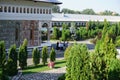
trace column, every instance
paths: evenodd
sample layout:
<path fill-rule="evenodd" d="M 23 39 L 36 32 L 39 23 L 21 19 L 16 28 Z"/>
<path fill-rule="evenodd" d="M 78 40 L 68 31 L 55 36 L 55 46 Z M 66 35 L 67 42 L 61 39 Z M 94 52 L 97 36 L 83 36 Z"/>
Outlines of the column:
<path fill-rule="evenodd" d="M 38 31 L 39 29 L 38 34 L 39 42 L 38 43 L 40 47 L 42 41 L 41 38 L 41 29 L 42 25 L 41 21 L 38 21 Z"/>
<path fill-rule="evenodd" d="M 49 43 L 50 39 L 50 30 L 52 27 L 52 22 L 50 20 L 48 28 L 48 36 L 47 40 Z"/>

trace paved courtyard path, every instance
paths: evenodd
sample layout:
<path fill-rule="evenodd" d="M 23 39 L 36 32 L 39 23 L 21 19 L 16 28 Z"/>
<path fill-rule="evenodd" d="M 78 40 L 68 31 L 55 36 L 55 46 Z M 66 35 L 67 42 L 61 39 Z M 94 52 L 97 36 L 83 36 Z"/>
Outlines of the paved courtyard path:
<path fill-rule="evenodd" d="M 39 73 L 35 73 L 23 75 L 22 76 L 20 79 L 21 80 L 57 80 L 59 76 L 60 76 L 65 73 L 65 67 L 62 68 L 54 69 L 46 71 L 41 72 Z"/>

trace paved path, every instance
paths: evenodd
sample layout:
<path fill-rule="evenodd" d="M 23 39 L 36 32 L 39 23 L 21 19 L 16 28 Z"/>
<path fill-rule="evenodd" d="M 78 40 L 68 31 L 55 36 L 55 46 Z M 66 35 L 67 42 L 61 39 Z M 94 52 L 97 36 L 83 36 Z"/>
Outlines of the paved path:
<path fill-rule="evenodd" d="M 60 76 L 65 73 L 65 67 L 62 68 L 54 69 L 42 72 L 38 73 L 29 74 L 23 75 L 22 76 L 20 80 L 57 80 L 59 76 Z"/>

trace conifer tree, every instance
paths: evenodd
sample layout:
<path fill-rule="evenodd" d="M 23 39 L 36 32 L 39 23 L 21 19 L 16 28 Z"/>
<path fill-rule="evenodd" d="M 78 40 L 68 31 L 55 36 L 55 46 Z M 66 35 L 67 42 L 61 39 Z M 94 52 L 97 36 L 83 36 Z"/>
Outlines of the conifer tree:
<path fill-rule="evenodd" d="M 19 66 L 23 69 L 27 67 L 27 54 L 28 56 L 27 47 L 27 40 L 26 39 L 22 42 L 24 43 L 20 46 L 19 50 L 19 54 L 18 58 L 19 62 Z"/>
<path fill-rule="evenodd" d="M 36 67 L 40 62 L 40 51 L 36 48 L 34 48 L 32 54 L 33 62 Z"/>
<path fill-rule="evenodd" d="M 45 45 L 42 49 L 42 61 L 44 66 L 47 61 L 48 55 L 48 49 Z"/>
<path fill-rule="evenodd" d="M 56 59 L 56 53 L 53 47 L 50 53 L 50 61 L 53 61 L 53 63 Z"/>
<path fill-rule="evenodd" d="M 7 67 L 7 72 L 9 76 L 13 76 L 17 74 L 18 70 L 17 69 L 17 61 L 18 57 L 17 54 L 18 56 L 16 49 L 16 45 L 12 45 L 10 48 L 8 56 L 8 60 Z"/>

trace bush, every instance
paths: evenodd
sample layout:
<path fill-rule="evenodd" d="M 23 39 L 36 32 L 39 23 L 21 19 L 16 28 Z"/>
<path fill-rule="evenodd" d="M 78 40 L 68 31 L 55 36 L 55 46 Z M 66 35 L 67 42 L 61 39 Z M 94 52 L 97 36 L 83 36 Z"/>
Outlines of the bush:
<path fill-rule="evenodd" d="M 112 59 L 110 63 L 109 71 L 108 80 L 120 80 L 120 60 L 114 59 Z"/>
<path fill-rule="evenodd" d="M 64 74 L 57 79 L 59 80 L 65 80 L 65 74 Z"/>
<path fill-rule="evenodd" d="M 14 45 L 12 45 L 9 51 L 8 58 L 9 58 L 7 62 L 7 72 L 9 76 L 13 76 L 17 74 L 18 70 L 17 69 L 17 55 L 18 55 L 16 50 L 16 46 Z"/>
<path fill-rule="evenodd" d="M 14 65 L 14 61 L 12 59 L 8 59 L 6 66 L 6 74 L 9 76 L 13 76 L 17 74 L 16 66 L 15 68 Z"/>
<path fill-rule="evenodd" d="M 60 35 L 60 30 L 56 27 L 54 27 L 53 32 L 53 38 L 55 39 L 59 39 Z"/>
<path fill-rule="evenodd" d="M 5 69 L 6 57 L 5 46 L 4 41 L 0 41 L 0 70 L 1 68 L 0 75 L 0 80 L 6 80 L 6 74 Z"/>
<path fill-rule="evenodd" d="M 56 53 L 53 47 L 50 53 L 50 61 L 53 61 L 53 63 L 56 59 Z"/>
<path fill-rule="evenodd" d="M 33 62 L 35 66 L 39 64 L 40 62 L 40 51 L 36 48 L 34 48 L 32 54 Z"/>
<path fill-rule="evenodd" d="M 5 62 L 6 55 L 5 51 L 5 47 L 4 44 L 5 46 L 4 41 L 0 41 L 0 67 L 2 67 L 4 60 Z"/>
<path fill-rule="evenodd" d="M 44 48 L 43 46 L 42 53 L 42 60 L 44 66 L 47 61 L 48 55 L 48 50 L 46 46 Z"/>
<path fill-rule="evenodd" d="M 69 55 L 71 54 L 69 54 L 72 47 L 73 46 L 68 46 L 64 53 L 64 59 L 67 60 Z"/>
<path fill-rule="evenodd" d="M 66 70 L 67 71 L 66 76 L 66 80 L 90 80 L 90 69 L 89 60 L 89 56 L 87 48 L 85 45 L 80 45 L 74 44 L 71 49 L 69 54 L 70 54 L 67 61 L 66 66 L 67 67 Z"/>
<path fill-rule="evenodd" d="M 19 50 L 19 54 L 18 58 L 19 62 L 19 66 L 23 69 L 27 67 L 27 54 L 28 56 L 27 49 L 27 40 L 25 39 L 23 43 L 20 47 Z"/>

